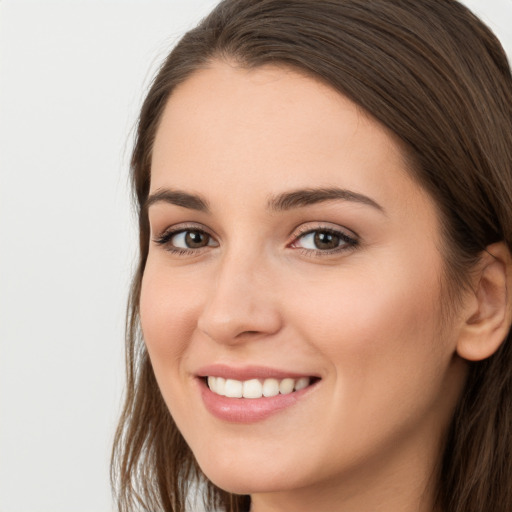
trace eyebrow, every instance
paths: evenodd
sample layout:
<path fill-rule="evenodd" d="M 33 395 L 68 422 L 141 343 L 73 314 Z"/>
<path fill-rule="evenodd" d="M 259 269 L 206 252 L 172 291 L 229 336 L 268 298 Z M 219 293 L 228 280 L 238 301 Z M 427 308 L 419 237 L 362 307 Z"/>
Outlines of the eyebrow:
<path fill-rule="evenodd" d="M 195 210 L 207 213 L 210 211 L 208 203 L 205 199 L 198 195 L 177 190 L 163 189 L 159 189 L 148 197 L 144 204 L 144 209 L 147 210 L 152 205 L 161 202 L 176 205 L 181 207 Z"/>
<path fill-rule="evenodd" d="M 350 190 L 333 187 L 330 188 L 314 188 L 300 189 L 284 193 L 271 197 L 267 204 L 268 209 L 275 211 L 285 211 L 297 208 L 305 207 L 323 202 L 335 200 L 340 200 L 358 203 L 372 207 L 385 214 L 384 208 L 374 200 L 367 196 Z M 162 202 L 207 213 L 210 212 L 208 201 L 197 194 L 191 194 L 180 190 L 160 189 L 148 197 L 144 204 L 144 209 L 148 209 L 151 205 Z"/>
<path fill-rule="evenodd" d="M 284 193 L 273 197 L 269 200 L 268 205 L 269 209 L 276 211 L 283 211 L 312 205 L 333 200 L 340 200 L 358 203 L 372 207 L 385 214 L 384 208 L 374 200 L 367 196 L 350 190 L 333 187 L 315 189 L 314 188 L 302 189 Z"/>

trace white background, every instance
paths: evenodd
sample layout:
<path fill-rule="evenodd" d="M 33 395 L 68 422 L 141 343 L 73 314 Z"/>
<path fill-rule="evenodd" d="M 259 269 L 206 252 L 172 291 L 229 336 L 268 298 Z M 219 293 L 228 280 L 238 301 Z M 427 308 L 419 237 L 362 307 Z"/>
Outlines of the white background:
<path fill-rule="evenodd" d="M 143 95 L 155 69 L 177 38 L 208 12 L 216 0 L 121 1 L 37 0 L 0 0 L 0 471 L 0 512 L 105 512 L 112 510 L 108 471 L 110 450 L 123 388 L 123 338 L 125 303 L 135 255 L 135 221 L 129 204 L 128 165 L 132 130 Z M 496 32 L 512 55 L 512 0 L 474 0 L 467 2 Z"/>

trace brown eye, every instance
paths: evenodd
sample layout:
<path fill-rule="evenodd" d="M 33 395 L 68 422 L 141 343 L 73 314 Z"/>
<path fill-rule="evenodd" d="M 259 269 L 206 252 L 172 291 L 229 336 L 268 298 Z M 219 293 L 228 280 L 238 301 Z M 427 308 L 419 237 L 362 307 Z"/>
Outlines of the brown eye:
<path fill-rule="evenodd" d="M 321 231 L 316 231 L 314 234 L 314 244 L 317 249 L 322 250 L 328 250 L 338 248 L 341 240 L 339 236 L 331 232 Z"/>
<path fill-rule="evenodd" d="M 165 249 L 171 252 L 180 251 L 191 251 L 201 249 L 205 247 L 217 247 L 218 243 L 207 233 L 199 229 L 185 229 L 167 233 L 154 240 L 156 243 L 165 247 Z"/>
<path fill-rule="evenodd" d="M 187 248 L 199 248 L 204 247 L 209 245 L 210 237 L 209 235 L 203 232 L 199 231 L 184 231 L 184 242 Z"/>
<path fill-rule="evenodd" d="M 339 252 L 358 245 L 358 240 L 341 231 L 330 229 L 314 229 L 300 235 L 292 245 L 295 248 L 300 248 L 320 254 L 323 252 L 329 254 L 335 252 Z"/>

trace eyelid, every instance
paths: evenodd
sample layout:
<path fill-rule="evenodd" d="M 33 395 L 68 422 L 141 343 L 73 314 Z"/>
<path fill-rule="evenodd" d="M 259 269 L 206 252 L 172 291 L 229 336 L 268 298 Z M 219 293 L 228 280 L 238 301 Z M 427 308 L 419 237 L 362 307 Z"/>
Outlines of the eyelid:
<path fill-rule="evenodd" d="M 353 249 L 360 244 L 360 237 L 353 231 L 339 225 L 335 225 L 330 223 L 322 223 L 318 224 L 312 223 L 307 223 L 296 228 L 291 236 L 291 241 L 287 243 L 287 247 L 292 248 L 296 250 L 300 250 L 307 255 L 326 256 L 344 252 Z M 302 247 L 292 247 L 296 242 L 308 235 L 316 232 L 326 232 L 334 234 L 340 237 L 344 243 L 341 245 L 333 249 L 310 249 Z"/>
<path fill-rule="evenodd" d="M 219 245 L 217 238 L 213 232 L 202 224 L 186 222 L 169 226 L 164 229 L 157 234 L 151 236 L 152 241 L 156 244 L 162 247 L 169 252 L 181 255 L 190 254 L 197 254 L 208 247 L 215 247 Z M 184 248 L 172 246 L 170 242 L 173 237 L 185 231 L 194 231 L 203 233 L 209 236 L 213 241 L 214 239 L 216 245 L 209 245 L 198 248 Z"/>
<path fill-rule="evenodd" d="M 343 226 L 326 222 L 314 223 L 316 222 L 308 222 L 302 224 L 293 230 L 292 234 L 290 236 L 290 240 L 293 241 L 298 238 L 306 234 L 317 231 L 326 231 L 338 233 L 355 240 L 359 240 L 359 235 L 354 231 Z"/>
<path fill-rule="evenodd" d="M 151 237 L 154 240 L 161 238 L 169 234 L 176 234 L 180 232 L 189 230 L 192 231 L 200 231 L 205 233 L 209 235 L 214 238 L 216 238 L 216 235 L 210 229 L 199 223 L 189 222 L 184 222 L 167 226 L 156 234 L 152 234 Z"/>
<path fill-rule="evenodd" d="M 323 222 L 322 223 L 306 222 L 295 228 L 285 247 L 295 250 L 299 250 L 304 254 L 308 256 L 324 256 L 333 255 L 354 249 L 360 244 L 360 238 L 355 232 L 345 227 L 335 224 Z M 209 247 L 217 247 L 220 245 L 217 236 L 208 228 L 202 224 L 191 222 L 185 222 L 166 227 L 159 233 L 151 237 L 153 242 L 168 251 L 180 255 L 189 255 L 201 253 Z M 337 247 L 330 249 L 314 249 L 305 247 L 295 246 L 298 241 L 305 236 L 316 232 L 325 232 L 333 234 L 339 237 L 341 242 Z M 171 242 L 172 238 L 177 235 L 187 231 L 196 231 L 206 234 L 215 243 L 195 248 L 189 248 L 174 246 Z"/>

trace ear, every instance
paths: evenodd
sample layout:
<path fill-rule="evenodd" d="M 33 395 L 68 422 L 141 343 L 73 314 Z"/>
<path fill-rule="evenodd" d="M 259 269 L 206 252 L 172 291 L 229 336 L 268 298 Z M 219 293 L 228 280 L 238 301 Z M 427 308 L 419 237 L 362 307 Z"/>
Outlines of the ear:
<path fill-rule="evenodd" d="M 486 359 L 496 352 L 508 334 L 512 320 L 512 258 L 509 250 L 504 242 L 499 242 L 489 246 L 483 253 L 473 280 L 474 285 L 465 315 L 465 320 L 457 344 L 457 353 L 466 360 L 475 361 Z"/>

